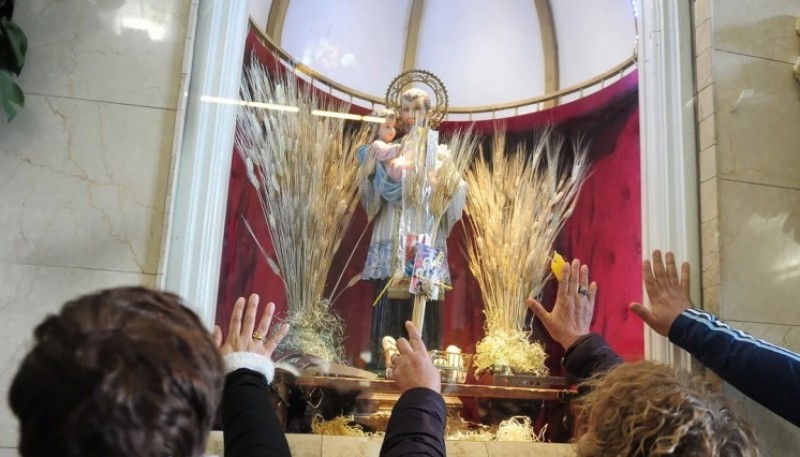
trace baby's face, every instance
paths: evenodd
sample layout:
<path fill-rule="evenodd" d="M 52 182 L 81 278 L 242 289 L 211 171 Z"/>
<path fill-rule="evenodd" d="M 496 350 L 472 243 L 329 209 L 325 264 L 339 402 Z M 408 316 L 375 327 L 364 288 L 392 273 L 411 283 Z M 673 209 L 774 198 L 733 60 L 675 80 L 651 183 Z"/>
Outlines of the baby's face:
<path fill-rule="evenodd" d="M 378 134 L 378 138 L 382 141 L 388 143 L 392 141 L 396 136 L 396 121 L 393 119 L 389 119 L 379 127 Z"/>
<path fill-rule="evenodd" d="M 424 119 L 427 115 L 427 111 L 422 100 L 417 99 L 413 101 L 401 100 L 401 118 L 404 125 L 410 127 L 414 126 L 415 118 Z"/>

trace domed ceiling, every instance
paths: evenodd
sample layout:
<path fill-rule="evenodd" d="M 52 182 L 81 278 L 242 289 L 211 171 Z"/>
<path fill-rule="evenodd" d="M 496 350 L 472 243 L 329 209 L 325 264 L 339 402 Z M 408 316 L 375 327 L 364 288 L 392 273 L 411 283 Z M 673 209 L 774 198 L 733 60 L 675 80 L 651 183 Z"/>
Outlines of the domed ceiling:
<path fill-rule="evenodd" d="M 431 71 L 445 83 L 453 109 L 507 104 L 550 94 L 596 80 L 599 75 L 606 75 L 603 83 L 564 97 L 561 102 L 569 101 L 596 90 L 614 80 L 609 74 L 619 70 L 618 78 L 631 69 L 637 35 L 635 12 L 631 0 L 336 0 L 251 0 L 251 14 L 272 40 L 295 59 L 335 82 L 381 99 L 393 78 L 405 70 L 415 68 Z"/>

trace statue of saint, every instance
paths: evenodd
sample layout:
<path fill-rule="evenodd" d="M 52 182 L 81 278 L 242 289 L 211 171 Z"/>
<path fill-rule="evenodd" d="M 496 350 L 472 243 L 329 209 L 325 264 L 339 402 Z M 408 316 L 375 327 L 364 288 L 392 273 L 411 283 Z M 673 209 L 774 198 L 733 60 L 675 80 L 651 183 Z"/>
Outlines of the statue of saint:
<path fill-rule="evenodd" d="M 421 164 L 431 164 L 425 170 L 429 179 L 435 179 L 436 173 L 447 159 L 446 154 L 438 145 L 438 132 L 430 130 L 429 115 L 431 108 L 431 97 L 424 90 L 413 88 L 402 92 L 400 99 L 400 128 L 406 133 L 401 142 L 392 144 L 387 132 L 396 120 L 392 112 L 380 112 L 375 114 L 386 119 L 385 123 L 376 125 L 373 143 L 358 148 L 357 157 L 360 164 L 370 168 L 360 190 L 363 205 L 375 222 L 362 278 L 375 284 L 376 302 L 373 309 L 370 341 L 371 369 L 384 369 L 384 360 L 381 342 L 384 336 L 398 338 L 405 335 L 404 322 L 412 319 L 415 299 L 409 291 L 409 284 L 414 272 L 416 241 L 423 241 L 439 260 L 439 274 L 434 287 L 436 292 L 426 289 L 423 300 L 431 299 L 424 307 L 422 334 L 427 347 L 431 349 L 441 348 L 442 296 L 439 285 L 449 285 L 450 279 L 447 263 L 446 239 L 455 223 L 461 218 L 466 202 L 466 185 L 458 175 L 459 185 L 441 217 L 427 217 L 427 222 L 421 223 L 419 215 L 427 212 L 418 207 L 419 200 L 409 199 L 409 176 L 419 172 Z"/>

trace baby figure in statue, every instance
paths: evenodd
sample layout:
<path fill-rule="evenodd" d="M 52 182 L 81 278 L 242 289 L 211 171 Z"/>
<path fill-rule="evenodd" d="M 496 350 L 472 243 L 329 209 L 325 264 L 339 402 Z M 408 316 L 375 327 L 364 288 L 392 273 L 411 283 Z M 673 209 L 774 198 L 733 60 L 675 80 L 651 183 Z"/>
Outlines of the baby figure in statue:
<path fill-rule="evenodd" d="M 373 113 L 372 117 L 380 118 L 384 119 L 384 122 L 374 127 L 372 136 L 373 140 L 369 147 L 366 157 L 368 161 L 374 162 L 367 165 L 371 171 L 370 175 L 374 173 L 375 160 L 384 164 L 388 173 L 390 178 L 396 181 L 402 180 L 402 168 L 392 164 L 400 165 L 403 162 L 395 162 L 400 156 L 401 146 L 398 144 L 391 144 L 397 135 L 396 125 L 397 121 L 397 114 L 392 108 L 387 108 Z"/>

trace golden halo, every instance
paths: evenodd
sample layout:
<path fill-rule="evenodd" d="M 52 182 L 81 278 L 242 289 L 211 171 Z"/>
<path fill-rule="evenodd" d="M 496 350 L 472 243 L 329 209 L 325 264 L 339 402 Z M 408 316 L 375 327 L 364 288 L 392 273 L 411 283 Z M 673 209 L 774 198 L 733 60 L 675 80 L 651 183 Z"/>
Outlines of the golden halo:
<path fill-rule="evenodd" d="M 402 93 L 414 83 L 419 83 L 428 86 L 433 92 L 434 99 L 428 112 L 428 125 L 434 129 L 443 121 L 446 114 L 449 102 L 446 88 L 441 80 L 435 75 L 429 71 L 417 69 L 413 69 L 404 72 L 393 79 L 388 88 L 386 94 L 386 106 L 395 109 L 399 114 L 401 107 L 401 99 Z"/>

